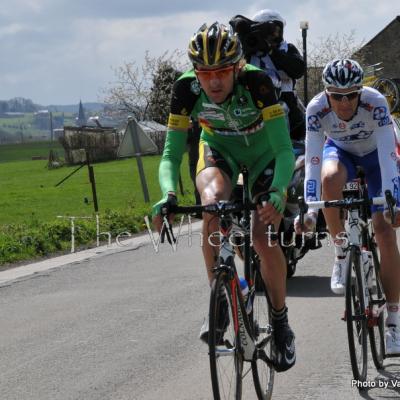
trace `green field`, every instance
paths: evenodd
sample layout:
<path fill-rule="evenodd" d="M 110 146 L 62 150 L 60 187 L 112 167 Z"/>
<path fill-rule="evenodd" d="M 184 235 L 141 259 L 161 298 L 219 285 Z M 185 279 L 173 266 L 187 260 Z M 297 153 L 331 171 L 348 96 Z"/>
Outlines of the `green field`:
<path fill-rule="evenodd" d="M 38 161 L 20 161 L 0 163 L 0 179 L 1 185 L 0 208 L 0 225 L 14 223 L 26 223 L 31 220 L 42 221 L 50 221 L 56 219 L 58 215 L 89 216 L 93 213 L 92 193 L 87 170 L 85 166 L 58 187 L 54 187 L 57 183 L 77 168 L 76 166 L 50 170 L 46 168 L 47 161 Z M 150 206 L 145 204 L 141 187 L 137 166 L 135 158 L 117 161 L 94 164 L 94 169 L 100 213 L 107 209 L 122 212 L 131 211 L 135 213 L 139 212 L 150 211 Z M 160 191 L 158 181 L 158 172 L 159 156 L 150 156 L 142 158 L 147 180 L 151 203 L 158 201 L 160 197 Z M 182 175 L 185 189 L 189 194 L 187 201 L 191 200 L 192 186 L 189 175 L 186 156 L 182 168 Z M 85 203 L 84 198 L 90 200 L 89 204 Z"/>
<path fill-rule="evenodd" d="M 48 140 L 50 135 L 49 128 L 39 128 L 37 124 L 35 124 L 35 113 L 25 113 L 24 115 L 11 117 L 0 117 L 0 132 L 2 131 L 12 136 L 13 141 L 20 142 L 22 137 L 24 141 L 35 140 Z M 75 125 L 75 118 L 74 114 L 70 113 L 52 112 L 54 122 L 56 118 L 61 118 L 62 114 L 64 117 L 64 125 Z M 58 127 L 55 124 L 54 127 Z"/>
<path fill-rule="evenodd" d="M 63 151 L 48 142 L 29 144 L 0 146 L 0 186 L 0 265 L 31 259 L 69 250 L 71 243 L 70 221 L 57 216 L 92 217 L 88 219 L 76 219 L 76 246 L 83 248 L 96 244 L 96 228 L 91 186 L 86 165 L 78 170 L 77 166 L 48 170 L 46 160 L 32 160 L 32 156 L 47 156 L 50 148 L 57 149 L 60 156 Z M 142 158 L 151 202 L 145 203 L 135 158 L 93 164 L 100 218 L 100 229 L 111 233 L 113 240 L 121 231 L 135 233 L 144 229 L 144 215 L 151 215 L 151 205 L 160 200 L 161 195 L 158 182 L 158 167 L 161 156 L 148 156 Z M 181 170 L 185 194 L 179 196 L 181 204 L 193 204 L 193 185 L 190 178 L 185 154 Z M 77 171 L 57 187 L 55 185 L 74 171 Z"/>
<path fill-rule="evenodd" d="M 14 144 L 0 145 L 0 163 L 5 162 L 15 161 L 32 160 L 32 157 L 36 157 L 39 156 L 47 158 L 51 149 L 55 150 L 59 156 L 59 157 L 64 158 L 64 151 L 61 145 L 58 141 L 51 142 L 47 141 L 48 142 L 37 142 L 18 144 Z"/>

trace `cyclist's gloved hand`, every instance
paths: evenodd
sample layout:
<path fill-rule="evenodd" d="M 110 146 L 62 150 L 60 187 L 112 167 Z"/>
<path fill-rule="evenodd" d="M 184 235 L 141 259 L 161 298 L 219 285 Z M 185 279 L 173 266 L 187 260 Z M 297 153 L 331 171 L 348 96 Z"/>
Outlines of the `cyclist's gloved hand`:
<path fill-rule="evenodd" d="M 285 197 L 277 191 L 272 191 L 264 195 L 260 196 L 259 201 L 262 205 L 257 206 L 258 214 L 260 219 L 263 223 L 268 225 L 271 224 L 275 224 L 279 219 L 284 210 L 285 201 Z"/>
<path fill-rule="evenodd" d="M 173 193 L 168 193 L 165 197 L 155 204 L 153 205 L 152 210 L 153 223 L 156 227 L 156 228 L 160 233 L 162 226 L 163 222 L 163 218 L 161 215 L 161 209 L 165 207 L 166 207 L 167 211 L 167 214 L 169 214 L 168 219 L 171 224 L 175 216 L 173 214 L 168 212 L 171 206 L 173 206 L 177 205 L 177 198 L 175 194 Z"/>
<path fill-rule="evenodd" d="M 284 195 L 277 191 L 272 191 L 268 193 L 269 196 L 268 203 L 272 204 L 277 211 L 281 214 L 284 212 L 286 202 L 286 198 Z"/>
<path fill-rule="evenodd" d="M 300 221 L 300 217 L 301 216 L 297 215 L 294 221 L 294 227 L 296 234 L 301 234 L 302 232 L 306 232 L 315 231 L 317 218 L 317 213 L 314 211 L 308 211 L 304 216 L 304 224 L 305 225 L 301 226 Z"/>
<path fill-rule="evenodd" d="M 394 220 L 392 221 L 391 215 L 389 211 L 389 208 L 387 204 L 385 205 L 383 214 L 385 221 L 389 224 L 394 228 L 396 228 L 400 227 L 400 214 L 399 199 L 392 195 L 392 199 L 393 203 L 392 204 L 392 208 L 394 216 Z"/>
<path fill-rule="evenodd" d="M 178 204 L 176 195 L 172 193 L 168 193 L 167 195 L 163 197 L 160 201 L 153 205 L 152 210 L 152 217 L 154 217 L 158 215 L 161 215 L 161 209 L 164 205 L 168 209 L 171 205 L 174 206 Z"/>

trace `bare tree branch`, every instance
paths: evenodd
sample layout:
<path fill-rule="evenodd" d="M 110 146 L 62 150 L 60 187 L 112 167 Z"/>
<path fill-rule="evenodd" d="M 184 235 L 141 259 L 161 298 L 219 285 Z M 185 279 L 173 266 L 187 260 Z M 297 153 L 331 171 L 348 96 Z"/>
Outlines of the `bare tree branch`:
<path fill-rule="evenodd" d="M 105 102 L 113 107 L 118 111 L 127 115 L 132 115 L 139 120 L 152 119 L 162 123 L 166 123 L 166 118 L 172 85 L 179 74 L 189 67 L 183 52 L 176 50 L 171 53 L 167 51 L 158 57 L 152 57 L 146 50 L 143 64 L 140 68 L 135 61 L 131 62 L 126 62 L 121 66 L 112 69 L 115 76 L 115 81 L 110 83 L 108 87 L 103 90 Z"/>

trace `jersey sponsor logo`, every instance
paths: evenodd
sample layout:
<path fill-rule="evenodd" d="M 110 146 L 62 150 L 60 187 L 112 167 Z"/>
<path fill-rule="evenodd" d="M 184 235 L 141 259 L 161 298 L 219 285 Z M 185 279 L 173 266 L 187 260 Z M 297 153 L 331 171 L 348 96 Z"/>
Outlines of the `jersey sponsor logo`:
<path fill-rule="evenodd" d="M 392 124 L 392 121 L 390 117 L 388 116 L 384 118 L 378 122 L 378 126 L 380 127 L 390 125 Z"/>
<path fill-rule="evenodd" d="M 324 107 L 323 109 L 317 112 L 317 116 L 321 119 L 323 118 L 331 112 L 331 109 L 328 107 Z"/>
<path fill-rule="evenodd" d="M 395 152 L 392 152 L 391 154 L 391 158 L 395 161 L 397 161 L 397 157 Z"/>
<path fill-rule="evenodd" d="M 221 121 L 225 121 L 225 118 L 223 114 L 218 112 L 215 110 L 205 109 L 198 114 L 199 116 L 199 118 L 206 119 L 216 120 Z"/>
<path fill-rule="evenodd" d="M 381 107 L 376 107 L 373 112 L 373 119 L 376 120 L 381 120 L 387 117 L 387 108 L 384 106 L 379 106 Z"/>
<path fill-rule="evenodd" d="M 388 112 L 387 107 L 383 106 L 379 106 L 374 109 L 373 114 L 373 119 L 378 121 L 378 126 L 380 127 L 392 124 L 392 121 Z"/>
<path fill-rule="evenodd" d="M 198 81 L 197 80 L 193 80 L 190 85 L 190 89 L 194 94 L 199 95 L 201 90 L 201 87 Z"/>
<path fill-rule="evenodd" d="M 365 109 L 369 112 L 371 112 L 374 108 L 371 104 L 364 102 L 360 101 L 359 107 Z"/>
<path fill-rule="evenodd" d="M 169 115 L 168 124 L 168 128 L 173 130 L 178 129 L 184 129 L 184 130 L 188 129 L 190 124 L 189 117 L 190 116 L 181 115 L 171 114 Z"/>
<path fill-rule="evenodd" d="M 238 117 L 241 116 L 242 112 L 242 110 L 240 109 L 234 109 L 233 112 L 234 115 Z"/>
<path fill-rule="evenodd" d="M 373 133 L 373 131 L 361 131 L 356 134 L 350 135 L 349 135 L 342 137 L 334 138 L 334 140 L 341 141 L 349 142 L 351 141 L 364 140 L 369 138 Z"/>
<path fill-rule="evenodd" d="M 285 114 L 283 107 L 279 104 L 274 104 L 274 105 L 264 108 L 262 111 L 264 121 L 275 119 L 281 117 L 283 117 Z"/>
<path fill-rule="evenodd" d="M 248 104 L 248 98 L 247 100 L 246 96 L 240 96 L 238 100 L 238 104 L 241 106 L 244 106 Z"/>
<path fill-rule="evenodd" d="M 311 158 L 311 163 L 314 165 L 318 165 L 320 162 L 320 158 L 316 156 L 315 156 Z"/>
<path fill-rule="evenodd" d="M 307 199 L 311 198 L 316 198 L 316 180 L 312 179 L 310 179 L 307 181 L 306 188 L 306 195 Z"/>
<path fill-rule="evenodd" d="M 359 121 L 359 122 L 352 124 L 350 128 L 352 130 L 354 129 L 361 128 L 365 127 L 365 123 L 363 121 Z"/>
<path fill-rule="evenodd" d="M 307 130 L 312 132 L 316 132 L 321 128 L 321 124 L 319 120 L 317 115 L 311 115 L 308 117 L 307 124 Z"/>
<path fill-rule="evenodd" d="M 340 122 L 339 125 L 339 129 L 346 129 L 346 124 L 344 122 Z"/>

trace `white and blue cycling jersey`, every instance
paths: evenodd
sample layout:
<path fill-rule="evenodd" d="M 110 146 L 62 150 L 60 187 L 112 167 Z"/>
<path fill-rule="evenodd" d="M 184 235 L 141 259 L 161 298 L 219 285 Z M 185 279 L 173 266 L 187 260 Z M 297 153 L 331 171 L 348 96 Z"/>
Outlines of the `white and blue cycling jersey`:
<path fill-rule="evenodd" d="M 341 120 L 331 108 L 326 93 L 322 92 L 313 98 L 307 107 L 306 118 L 307 129 L 306 134 L 306 164 L 304 188 L 306 201 L 320 200 L 321 176 L 322 161 L 328 159 L 337 159 L 345 165 L 348 173 L 348 181 L 355 177 L 355 165 L 360 165 L 364 168 L 368 182 L 369 197 L 381 195 L 382 191 L 390 190 L 398 201 L 399 183 L 395 145 L 395 138 L 392 120 L 387 102 L 384 96 L 373 88 L 363 87 L 360 97 L 359 104 L 355 114 L 350 121 Z"/>

